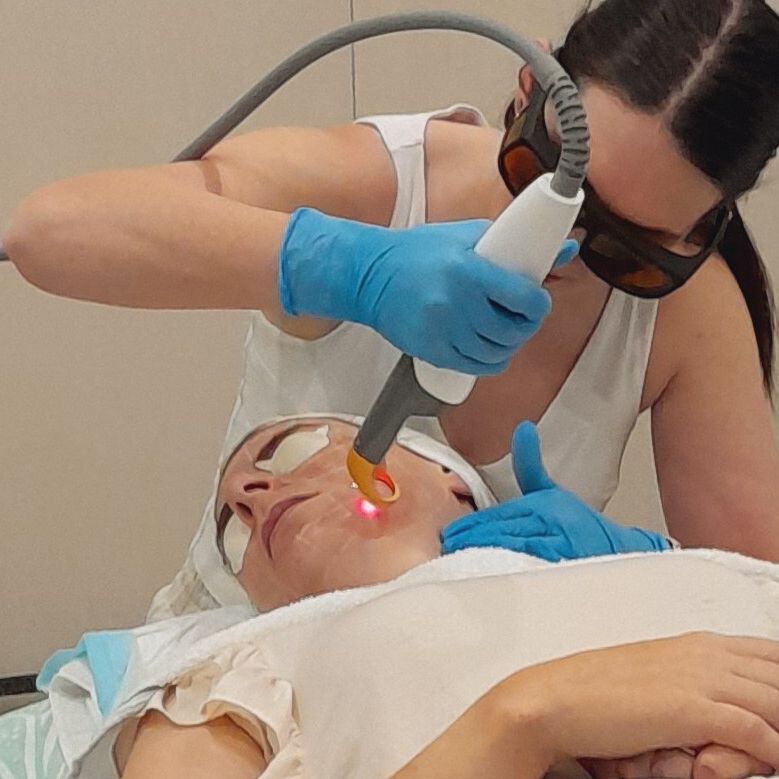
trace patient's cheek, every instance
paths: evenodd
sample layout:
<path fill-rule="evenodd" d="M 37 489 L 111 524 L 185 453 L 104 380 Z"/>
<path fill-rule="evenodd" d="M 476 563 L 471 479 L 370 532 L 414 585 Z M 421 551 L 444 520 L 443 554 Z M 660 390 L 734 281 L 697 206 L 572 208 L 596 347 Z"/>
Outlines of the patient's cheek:
<path fill-rule="evenodd" d="M 354 514 L 359 518 L 365 520 L 378 520 L 382 515 L 381 509 L 375 504 L 363 497 L 356 495 L 352 501 L 352 509 Z"/>

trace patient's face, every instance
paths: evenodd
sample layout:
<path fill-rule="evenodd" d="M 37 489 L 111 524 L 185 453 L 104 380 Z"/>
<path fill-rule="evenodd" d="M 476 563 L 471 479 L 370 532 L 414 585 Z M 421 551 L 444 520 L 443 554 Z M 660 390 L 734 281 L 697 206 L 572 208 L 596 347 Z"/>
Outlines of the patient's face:
<path fill-rule="evenodd" d="M 457 475 L 395 444 L 387 455 L 387 468 L 401 489 L 401 497 L 374 517 L 366 517 L 344 463 L 357 429 L 344 422 L 324 419 L 280 423 L 257 431 L 242 444 L 226 465 L 217 495 L 217 516 L 226 517 L 230 512 L 247 526 L 249 537 L 238 579 L 261 611 L 279 607 L 309 595 L 389 580 L 440 554 L 439 532 L 451 521 L 473 510 L 469 491 Z"/>

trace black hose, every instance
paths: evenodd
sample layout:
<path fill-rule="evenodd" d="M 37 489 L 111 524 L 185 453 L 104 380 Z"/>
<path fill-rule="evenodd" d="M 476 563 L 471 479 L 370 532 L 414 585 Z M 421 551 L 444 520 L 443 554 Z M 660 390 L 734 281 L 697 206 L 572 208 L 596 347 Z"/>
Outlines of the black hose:
<path fill-rule="evenodd" d="M 21 676 L 6 677 L 0 678 L 0 696 L 10 696 L 34 693 L 38 691 L 35 684 L 36 675 L 19 675 Z"/>

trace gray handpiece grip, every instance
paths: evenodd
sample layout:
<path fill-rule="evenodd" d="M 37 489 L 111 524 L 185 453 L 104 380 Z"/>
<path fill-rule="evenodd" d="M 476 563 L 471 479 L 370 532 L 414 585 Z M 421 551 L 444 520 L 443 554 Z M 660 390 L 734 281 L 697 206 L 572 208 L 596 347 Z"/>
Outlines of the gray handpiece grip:
<path fill-rule="evenodd" d="M 375 465 L 380 463 L 394 441 L 400 429 L 407 419 L 412 416 L 437 416 L 445 406 L 439 399 L 426 392 L 417 382 L 412 358 L 407 355 L 402 355 L 383 387 L 359 431 L 354 442 L 354 450 L 367 461 Z"/>

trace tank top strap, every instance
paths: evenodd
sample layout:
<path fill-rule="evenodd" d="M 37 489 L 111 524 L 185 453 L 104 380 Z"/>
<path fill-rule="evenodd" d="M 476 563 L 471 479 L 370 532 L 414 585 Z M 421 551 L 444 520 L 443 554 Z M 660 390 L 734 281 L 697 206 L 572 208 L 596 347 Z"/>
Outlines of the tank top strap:
<path fill-rule="evenodd" d="M 585 409 L 591 409 L 594 399 L 601 414 L 610 411 L 620 417 L 635 418 L 639 413 L 644 384 L 652 343 L 657 312 L 657 301 L 637 298 L 614 288 L 593 334 L 554 403 L 575 408 L 586 417 Z"/>
<path fill-rule="evenodd" d="M 615 289 L 611 293 L 592 335 L 561 389 L 538 423 L 544 461 L 550 476 L 563 487 L 574 492 L 596 510 L 603 510 L 618 485 L 621 462 L 627 442 L 639 414 L 646 372 L 652 345 L 658 301 L 638 299 Z M 500 501 L 519 495 L 510 454 L 501 459 L 478 469 Z"/>
<path fill-rule="evenodd" d="M 565 384 L 539 425 L 539 432 L 549 453 L 547 464 L 552 474 L 559 474 L 561 484 L 579 495 L 597 510 L 602 510 L 618 486 L 621 463 L 626 445 L 638 417 L 656 320 L 657 301 L 636 298 L 615 289 L 611 294 L 596 329 Z"/>
<path fill-rule="evenodd" d="M 426 128 L 431 119 L 440 119 L 482 126 L 487 121 L 479 110 L 464 104 L 457 104 L 446 108 L 429 112 L 414 114 L 378 115 L 357 119 L 357 123 L 369 125 L 375 128 L 391 157 L 395 173 L 397 191 L 394 209 L 389 226 L 393 228 L 405 228 L 424 223 L 426 218 L 425 152 L 424 145 Z"/>

